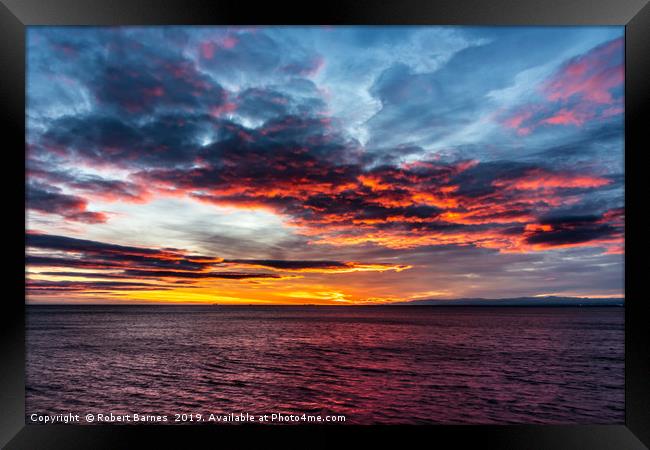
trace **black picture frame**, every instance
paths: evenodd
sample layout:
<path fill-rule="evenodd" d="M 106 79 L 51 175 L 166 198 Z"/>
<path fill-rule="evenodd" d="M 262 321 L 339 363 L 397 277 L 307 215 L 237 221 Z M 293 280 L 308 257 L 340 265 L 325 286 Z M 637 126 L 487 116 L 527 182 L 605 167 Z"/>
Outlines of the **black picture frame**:
<path fill-rule="evenodd" d="M 400 0 L 366 0 L 293 4 L 273 2 L 264 4 L 233 0 L 0 0 L 0 109 L 4 126 L 3 178 L 7 181 L 4 224 L 5 234 L 5 280 L 0 329 L 3 353 L 0 368 L 0 445 L 7 449 L 38 448 L 135 448 L 135 440 L 148 447 L 155 443 L 185 448 L 196 439 L 209 439 L 215 446 L 227 439 L 237 439 L 237 444 L 244 446 L 261 437 L 266 444 L 276 441 L 285 447 L 295 445 L 304 447 L 337 445 L 347 438 L 362 439 L 368 445 L 378 442 L 404 445 L 409 440 L 435 444 L 444 440 L 459 448 L 470 443 L 490 448 L 563 449 L 640 449 L 650 445 L 650 335 L 646 328 L 650 320 L 641 287 L 644 266 L 634 261 L 641 261 L 644 222 L 642 208 L 636 198 L 643 198 L 643 157 L 647 150 L 647 114 L 650 96 L 650 4 L 645 0 L 451 0 L 434 1 Z M 25 106 L 25 29 L 31 25 L 151 25 L 155 24 L 286 24 L 420 24 L 443 25 L 624 25 L 626 30 L 625 121 L 626 134 L 625 167 L 626 174 L 625 335 L 625 425 L 536 426 L 443 426 L 383 427 L 329 426 L 270 427 L 260 426 L 217 427 L 25 425 L 24 406 L 24 306 L 25 284 L 24 269 L 25 203 L 24 128 Z"/>

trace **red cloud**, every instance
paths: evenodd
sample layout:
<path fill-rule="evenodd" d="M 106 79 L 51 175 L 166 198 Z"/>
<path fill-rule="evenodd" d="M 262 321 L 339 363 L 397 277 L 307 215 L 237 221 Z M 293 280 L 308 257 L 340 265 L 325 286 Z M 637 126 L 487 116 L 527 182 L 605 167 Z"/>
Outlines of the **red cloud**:
<path fill-rule="evenodd" d="M 506 251 L 537 250 L 575 245 L 594 245 L 617 238 L 615 229 L 598 230 L 599 234 L 569 234 L 567 238 L 528 243 L 530 233 L 548 231 L 546 225 L 538 226 L 537 217 L 559 206 L 569 206 L 579 201 L 583 193 L 611 184 L 611 178 L 588 174 L 537 168 L 495 167 L 495 172 L 473 161 L 464 161 L 452 164 L 426 161 L 394 167 L 381 167 L 365 172 L 355 165 L 339 166 L 322 159 L 314 158 L 306 151 L 285 149 L 273 152 L 247 153 L 245 162 L 241 153 L 222 154 L 221 166 L 228 167 L 227 171 L 220 170 L 212 175 L 209 167 L 181 172 L 171 170 L 146 172 L 139 175 L 152 189 L 175 190 L 212 204 L 249 208 L 263 208 L 285 216 L 287 223 L 298 227 L 298 231 L 318 244 L 349 245 L 372 243 L 393 248 L 408 248 L 427 245 L 472 245 Z M 621 226 L 609 213 L 600 220 L 617 229 Z M 468 191 L 468 182 L 485 179 Z M 519 231 L 503 233 L 514 226 L 520 227 Z"/>
<path fill-rule="evenodd" d="M 513 180 L 496 180 L 492 185 L 506 189 L 529 190 L 547 190 L 573 188 L 596 188 L 612 183 L 609 179 L 602 177 L 573 174 L 554 173 L 541 170 L 532 170 L 523 176 Z"/>

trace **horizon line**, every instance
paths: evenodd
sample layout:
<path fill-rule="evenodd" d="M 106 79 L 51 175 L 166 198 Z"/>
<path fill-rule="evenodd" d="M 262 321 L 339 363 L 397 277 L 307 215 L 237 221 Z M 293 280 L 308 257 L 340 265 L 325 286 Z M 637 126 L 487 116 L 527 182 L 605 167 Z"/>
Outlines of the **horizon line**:
<path fill-rule="evenodd" d="M 329 304 L 315 303 L 243 303 L 169 302 L 65 302 L 25 302 L 25 306 L 191 306 L 244 307 L 277 306 L 300 307 L 311 306 L 322 307 L 377 306 L 403 306 L 472 307 L 476 306 L 501 307 L 587 307 L 612 306 L 624 306 L 625 297 L 607 297 L 603 298 L 585 297 L 519 297 L 517 298 L 469 298 L 447 299 L 428 299 L 379 303 L 333 303 Z"/>

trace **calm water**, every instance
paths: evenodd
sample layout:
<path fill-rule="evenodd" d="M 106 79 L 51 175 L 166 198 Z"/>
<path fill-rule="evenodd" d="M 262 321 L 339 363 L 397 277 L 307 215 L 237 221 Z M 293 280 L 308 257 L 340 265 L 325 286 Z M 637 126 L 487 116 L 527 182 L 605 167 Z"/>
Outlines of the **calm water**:
<path fill-rule="evenodd" d="M 178 412 L 271 414 L 275 413 L 342 414 L 352 423 L 624 423 L 624 308 L 354 307 L 97 307 L 29 307 L 27 312 L 26 413 L 116 413 L 173 414 Z"/>

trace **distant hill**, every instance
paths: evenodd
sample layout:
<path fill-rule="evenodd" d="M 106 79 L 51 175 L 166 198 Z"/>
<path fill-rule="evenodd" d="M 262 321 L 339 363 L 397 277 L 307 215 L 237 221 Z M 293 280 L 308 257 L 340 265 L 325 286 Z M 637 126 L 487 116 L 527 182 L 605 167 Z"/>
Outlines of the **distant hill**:
<path fill-rule="evenodd" d="M 392 303 L 392 305 L 435 306 L 624 306 L 624 298 L 604 298 L 572 297 L 547 296 L 545 297 L 524 297 L 495 299 L 481 298 L 438 299 L 429 299 L 415 300 Z"/>

